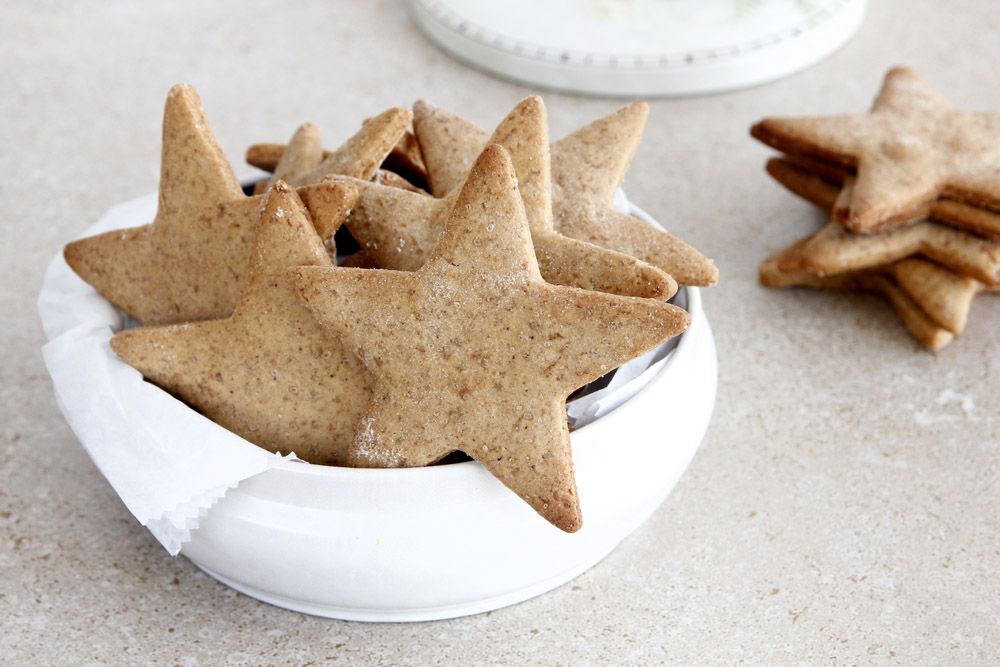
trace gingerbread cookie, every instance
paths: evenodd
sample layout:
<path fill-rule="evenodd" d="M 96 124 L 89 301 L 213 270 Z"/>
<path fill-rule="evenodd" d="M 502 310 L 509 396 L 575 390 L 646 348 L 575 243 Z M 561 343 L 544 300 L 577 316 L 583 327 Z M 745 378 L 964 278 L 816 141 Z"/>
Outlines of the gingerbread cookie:
<path fill-rule="evenodd" d="M 869 233 L 902 225 L 908 214 L 946 196 L 971 205 L 1000 209 L 1000 143 L 995 139 L 1000 133 L 1000 113 L 959 111 L 938 95 L 912 70 L 898 66 L 889 71 L 872 109 L 869 114 L 798 118 L 766 118 L 752 127 L 751 134 L 763 142 L 788 154 L 814 156 L 857 169 L 857 179 L 843 224 L 852 231 Z"/>
<path fill-rule="evenodd" d="M 813 201 L 831 212 L 835 219 L 842 222 L 849 214 L 849 200 L 842 198 L 840 204 L 835 207 L 836 197 L 841 187 L 854 181 L 854 171 L 838 164 L 818 159 L 799 156 L 785 156 L 769 159 L 766 170 L 780 183 L 809 201 L 818 196 L 825 202 L 833 191 L 834 201 L 828 204 Z M 912 210 L 899 212 L 892 220 L 900 225 L 919 220 L 930 219 L 987 238 L 1000 239 L 1000 213 L 951 199 L 941 198 Z"/>
<path fill-rule="evenodd" d="M 571 533 L 581 527 L 564 404 L 570 392 L 681 331 L 689 322 L 686 312 L 657 300 L 618 296 L 546 284 L 539 271 L 512 162 L 503 147 L 491 145 L 482 152 L 457 198 L 440 238 L 423 267 L 414 272 L 312 267 L 292 269 L 306 302 L 335 339 L 344 340 L 374 374 L 373 394 L 351 450 L 351 463 L 364 466 L 415 466 L 429 464 L 458 449 L 473 457 L 550 522 Z"/>
<path fill-rule="evenodd" d="M 924 221 L 877 234 L 867 235 L 853 234 L 832 221 L 816 233 L 800 252 L 804 266 L 816 275 L 829 275 L 868 268 L 896 261 L 917 254 L 930 258 L 962 275 L 966 275 L 989 285 L 997 285 L 1000 269 L 1000 241 L 985 239 L 936 223 Z M 793 192 L 827 210 L 833 210 L 845 199 L 850 199 L 853 180 L 849 177 L 840 189 L 817 176 L 807 173 L 793 163 L 773 158 L 767 165 L 768 172 L 779 182 Z"/>
<path fill-rule="evenodd" d="M 560 234 L 636 257 L 667 272 L 681 285 L 713 285 L 719 274 L 713 263 L 695 249 L 668 233 L 652 227 L 639 219 L 612 209 L 612 199 L 624 176 L 638 143 L 648 112 L 646 103 L 634 103 L 581 129 L 551 146 L 551 162 L 553 227 Z M 428 183 L 434 196 L 443 197 L 458 187 L 468 167 L 490 139 L 488 132 L 421 99 L 414 106 L 414 130 L 427 170 Z"/>
<path fill-rule="evenodd" d="M 895 281 L 936 324 L 956 335 L 961 334 L 966 325 L 973 298 L 986 288 L 981 282 L 955 273 L 932 262 L 918 259 L 906 259 L 893 264 L 885 268 Z"/>
<path fill-rule="evenodd" d="M 656 268 L 627 255 L 563 235 L 554 230 L 548 135 L 544 104 L 539 97 L 529 97 L 519 103 L 497 128 L 490 142 L 505 146 L 512 156 L 531 231 L 537 259 L 544 279 L 549 282 L 618 294 L 664 298 L 674 295 L 676 284 L 672 278 Z M 443 230 L 443 224 L 454 204 L 457 190 L 441 199 L 437 199 L 354 181 L 361 194 L 358 203 L 347 222 L 348 228 L 366 251 L 368 257 L 381 267 L 402 270 L 415 270 L 423 264 Z"/>
<path fill-rule="evenodd" d="M 279 178 L 294 186 L 316 184 L 331 175 L 344 175 L 367 180 L 372 177 L 406 131 L 412 116 L 408 109 L 392 108 L 374 117 L 365 120 L 361 129 L 339 148 L 331 152 L 323 151 L 319 130 L 309 122 L 299 127 L 274 168 L 272 178 L 257 184 L 256 192 L 260 193 Z M 252 145 L 248 152 L 248 162 L 254 149 Z"/>
<path fill-rule="evenodd" d="M 331 261 L 294 190 L 279 181 L 265 195 L 245 284 L 233 313 L 228 318 L 188 324 L 130 329 L 113 336 L 111 345 L 115 352 L 152 382 L 179 397 L 222 426 L 265 449 L 278 452 L 294 452 L 303 459 L 316 464 L 343 465 L 369 395 L 369 377 L 363 366 L 317 323 L 300 299 L 287 271 L 294 266 L 332 267 Z M 341 217 L 347 212 L 356 194 L 349 186 L 337 185 Z"/>
<path fill-rule="evenodd" d="M 936 351 L 948 345 L 954 338 L 954 334 L 941 326 L 925 313 L 920 307 L 891 277 L 881 270 L 875 269 L 823 277 L 814 275 L 803 267 L 801 253 L 806 239 L 765 260 L 760 266 L 760 281 L 762 285 L 773 287 L 804 287 L 844 291 L 858 291 L 879 294 L 888 301 L 911 334 L 926 348 Z"/>
<path fill-rule="evenodd" d="M 65 259 L 75 272 L 113 304 L 143 324 L 164 324 L 223 317 L 232 313 L 243 282 L 262 198 L 246 196 L 211 131 L 194 89 L 184 84 L 172 87 L 165 105 L 159 205 L 156 217 L 150 225 L 118 230 L 72 242 L 64 250 Z M 323 183 L 298 190 L 310 212 L 318 234 L 332 247 L 333 234 L 341 221 L 342 190 Z"/>

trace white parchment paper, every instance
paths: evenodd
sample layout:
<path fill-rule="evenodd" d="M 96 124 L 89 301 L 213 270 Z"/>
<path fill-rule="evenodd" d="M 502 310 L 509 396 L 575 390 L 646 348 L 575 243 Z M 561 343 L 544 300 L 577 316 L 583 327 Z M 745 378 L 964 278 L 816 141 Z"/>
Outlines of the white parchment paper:
<path fill-rule="evenodd" d="M 212 505 L 240 482 L 269 469 L 298 460 L 292 455 L 283 457 L 261 449 L 216 424 L 142 378 L 140 373 L 121 361 L 109 347 L 110 337 L 125 325 L 123 315 L 70 270 L 60 252 L 49 265 L 37 303 L 48 342 L 42 350 L 60 408 L 87 453 L 131 512 L 172 555 L 176 555 Z M 567 404 L 570 427 L 577 428 L 613 410 L 641 389 L 654 375 L 676 344 L 677 338 L 618 369 L 604 386 Z M 149 223 L 155 215 L 157 198 L 155 194 L 114 206 L 81 236 Z M 623 194 L 616 198 L 616 207 L 655 223 L 628 203 Z"/>

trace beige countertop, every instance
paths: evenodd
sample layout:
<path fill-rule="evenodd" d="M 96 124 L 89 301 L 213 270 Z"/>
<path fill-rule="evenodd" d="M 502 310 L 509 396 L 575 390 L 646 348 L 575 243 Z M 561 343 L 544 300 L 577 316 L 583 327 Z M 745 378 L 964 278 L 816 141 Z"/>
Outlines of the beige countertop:
<path fill-rule="evenodd" d="M 4 219 L 0 248 L 3 364 L 0 375 L 0 653 L 2 664 L 430 664 L 437 660 L 459 664 L 996 664 L 1000 659 L 1000 360 L 1000 297 L 985 295 L 975 302 L 966 334 L 937 356 L 918 349 L 888 308 L 875 298 L 761 289 L 755 281 L 758 260 L 817 226 L 817 214 L 764 177 L 765 150 L 746 135 L 751 122 L 763 116 L 867 109 L 885 69 L 896 62 L 911 65 L 957 105 L 1000 111 L 1000 43 L 995 2 L 876 1 L 856 40 L 815 68 L 770 85 L 725 95 L 652 103 L 651 120 L 625 186 L 632 199 L 718 261 L 723 282 L 704 296 L 718 341 L 720 381 L 715 417 L 690 470 L 658 512 L 606 560 L 570 584 L 518 606 L 460 620 L 406 625 L 367 625 L 314 618 L 267 606 L 214 582 L 183 558 L 171 558 L 127 511 L 79 446 L 57 409 L 39 351 L 43 339 L 34 304 L 48 258 L 110 205 L 156 189 L 162 101 L 171 83 L 194 83 L 224 148 L 237 165 L 252 141 L 285 141 L 299 122 L 312 119 L 334 145 L 369 114 L 425 96 L 490 128 L 530 89 L 488 77 L 451 60 L 418 35 L 399 2 L 153 2 L 6 3 L 0 29 L 0 196 Z M 555 137 L 615 108 L 616 102 L 546 93 Z"/>

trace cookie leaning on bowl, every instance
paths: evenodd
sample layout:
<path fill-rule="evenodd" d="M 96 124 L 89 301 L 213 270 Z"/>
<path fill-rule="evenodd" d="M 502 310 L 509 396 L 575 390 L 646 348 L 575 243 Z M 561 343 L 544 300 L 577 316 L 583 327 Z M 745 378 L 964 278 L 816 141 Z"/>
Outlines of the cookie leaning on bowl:
<path fill-rule="evenodd" d="M 265 194 L 247 274 L 233 313 L 227 318 L 186 324 L 134 328 L 117 333 L 110 342 L 115 352 L 147 379 L 180 398 L 223 427 L 272 452 L 292 452 L 314 464 L 345 465 L 353 435 L 369 396 L 369 377 L 362 364 L 335 339 L 325 334 L 301 300 L 286 271 L 291 266 L 332 267 L 331 261 L 311 222 L 307 211 L 294 190 L 279 180 Z M 352 206 L 357 193 L 349 186 L 335 184 L 334 189 L 340 197 L 340 218 Z"/>
<path fill-rule="evenodd" d="M 241 291 L 262 200 L 260 196 L 245 196 L 208 123 L 193 87 L 178 84 L 169 92 L 164 110 L 159 207 L 155 219 L 148 225 L 109 232 L 69 243 L 64 250 L 65 259 L 74 271 L 114 305 L 143 324 L 166 324 L 225 317 L 232 312 Z M 333 234 L 341 222 L 338 191 L 325 182 L 298 189 L 319 234 L 333 253 Z M 368 135 L 374 154 L 361 150 L 353 151 L 352 172 L 370 177 L 384 156 L 376 153 L 389 150 L 398 136 L 391 136 L 391 141 L 375 141 Z M 386 127 L 388 133 L 403 132 L 403 128 Z"/>
<path fill-rule="evenodd" d="M 442 235 L 424 265 L 414 272 L 312 267 L 293 269 L 303 296 L 323 326 L 356 353 L 373 375 L 373 395 L 351 449 L 351 463 L 364 466 L 416 466 L 430 464 L 457 449 L 477 460 L 546 519 L 565 531 L 574 532 L 583 524 L 574 480 L 564 404 L 570 392 L 685 329 L 690 319 L 685 311 L 657 300 L 618 296 L 545 283 L 539 271 L 513 166 L 506 149 L 492 144 L 479 156 L 458 196 Z"/>

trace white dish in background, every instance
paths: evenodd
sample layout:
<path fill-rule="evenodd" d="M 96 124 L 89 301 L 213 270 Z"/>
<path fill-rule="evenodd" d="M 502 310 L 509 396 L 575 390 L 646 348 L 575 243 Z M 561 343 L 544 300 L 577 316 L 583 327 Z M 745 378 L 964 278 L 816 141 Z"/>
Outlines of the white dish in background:
<path fill-rule="evenodd" d="M 578 0 L 511 0 L 499 3 L 488 0 L 410 0 L 411 15 L 427 36 L 446 52 L 469 64 L 510 79 L 551 89 L 607 96 L 660 96 L 701 94 L 736 89 L 777 79 L 816 64 L 846 42 L 856 31 L 865 16 L 866 0 L 589 0 L 583 3 Z"/>
<path fill-rule="evenodd" d="M 642 387 L 622 404 L 572 432 L 571 439 L 584 527 L 572 536 L 555 529 L 475 462 L 409 469 L 354 469 L 320 466 L 270 456 L 146 383 L 108 349 L 107 340 L 122 321 L 119 313 L 55 259 L 38 301 L 44 327 L 56 348 L 45 350 L 59 404 L 86 449 L 129 507 L 172 553 L 185 541 L 180 551 L 208 574 L 239 591 L 281 607 L 333 618 L 370 621 L 418 621 L 453 617 L 490 610 L 530 598 L 570 580 L 603 558 L 659 506 L 689 464 L 707 427 L 716 395 L 716 359 L 713 337 L 696 288 L 685 288 L 682 295 L 693 321 L 666 358 L 621 388 L 627 394 Z M 238 476 L 236 489 L 216 478 L 181 506 L 152 504 L 143 496 L 142 480 L 194 472 L 191 461 L 169 461 L 177 433 L 200 433 L 194 451 L 212 445 L 216 468 L 228 456 L 260 474 Z M 109 225 L 142 224 L 151 219 L 157 199 L 149 197 L 122 205 L 87 232 L 96 233 Z M 655 225 L 649 216 L 620 197 L 617 205 Z M 85 386 L 67 368 L 95 369 Z M 155 446 L 157 461 L 144 454 Z M 86 331 L 79 345 L 73 338 Z"/>

